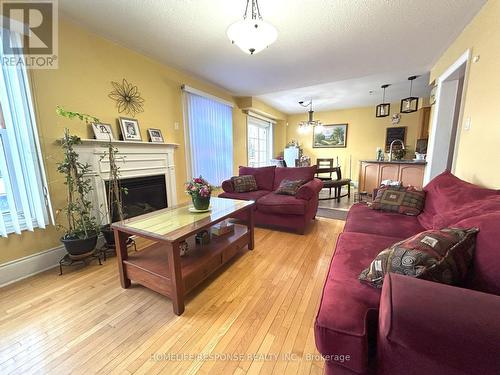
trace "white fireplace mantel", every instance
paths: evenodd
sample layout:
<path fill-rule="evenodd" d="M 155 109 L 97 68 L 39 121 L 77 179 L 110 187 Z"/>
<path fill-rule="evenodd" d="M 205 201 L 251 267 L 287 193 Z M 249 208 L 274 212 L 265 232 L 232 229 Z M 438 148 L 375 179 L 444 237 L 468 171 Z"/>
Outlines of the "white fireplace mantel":
<path fill-rule="evenodd" d="M 118 166 L 120 169 L 120 178 L 130 178 L 163 175 L 165 176 L 167 195 L 167 202 L 169 207 L 176 205 L 177 201 L 176 196 L 176 186 L 174 156 L 174 150 L 180 145 L 171 143 L 157 143 L 121 141 L 112 141 L 112 143 L 118 150 L 116 157 Z M 101 212 L 107 212 L 107 204 L 105 183 L 109 178 L 109 162 L 107 157 L 103 157 L 107 149 L 108 141 L 92 139 L 82 139 L 82 144 L 75 146 L 75 150 L 79 155 L 79 160 L 83 163 L 88 163 L 91 167 L 90 173 L 93 177 L 95 190 L 94 207 Z M 102 219 L 104 222 L 108 219 L 104 217 Z"/>

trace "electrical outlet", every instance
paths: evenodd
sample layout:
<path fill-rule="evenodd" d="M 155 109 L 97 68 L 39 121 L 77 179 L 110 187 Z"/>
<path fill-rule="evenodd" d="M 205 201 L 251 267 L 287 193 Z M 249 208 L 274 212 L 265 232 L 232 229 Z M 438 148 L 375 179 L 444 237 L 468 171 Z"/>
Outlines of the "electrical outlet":
<path fill-rule="evenodd" d="M 471 128 L 471 118 L 469 117 L 467 118 L 466 119 L 464 125 L 464 129 L 465 131 L 469 131 Z"/>
<path fill-rule="evenodd" d="M 174 128 L 175 130 L 179 130 L 179 122 L 174 122 Z"/>

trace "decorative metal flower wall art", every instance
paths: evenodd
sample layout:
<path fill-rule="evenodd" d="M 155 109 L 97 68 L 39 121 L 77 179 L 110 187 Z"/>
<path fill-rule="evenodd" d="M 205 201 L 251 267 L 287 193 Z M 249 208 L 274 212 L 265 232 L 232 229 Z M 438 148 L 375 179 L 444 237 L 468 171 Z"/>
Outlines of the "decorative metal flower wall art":
<path fill-rule="evenodd" d="M 114 89 L 108 96 L 110 98 L 116 102 L 116 106 L 119 113 L 125 113 L 134 117 L 138 113 L 144 112 L 143 106 L 144 100 L 141 96 L 137 86 L 130 83 L 125 79 L 123 79 L 122 83 L 112 81 L 111 83 Z"/>

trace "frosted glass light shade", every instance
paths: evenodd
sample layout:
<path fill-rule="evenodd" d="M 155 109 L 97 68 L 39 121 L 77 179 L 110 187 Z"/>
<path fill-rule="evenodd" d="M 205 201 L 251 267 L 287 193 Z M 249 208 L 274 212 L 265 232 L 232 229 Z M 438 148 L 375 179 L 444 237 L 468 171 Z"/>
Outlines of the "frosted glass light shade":
<path fill-rule="evenodd" d="M 277 37 L 277 31 L 274 26 L 262 20 L 256 19 L 246 19 L 236 22 L 229 26 L 226 33 L 231 42 L 237 45 L 240 49 L 249 54 L 254 54 L 263 50 L 276 41 Z"/>

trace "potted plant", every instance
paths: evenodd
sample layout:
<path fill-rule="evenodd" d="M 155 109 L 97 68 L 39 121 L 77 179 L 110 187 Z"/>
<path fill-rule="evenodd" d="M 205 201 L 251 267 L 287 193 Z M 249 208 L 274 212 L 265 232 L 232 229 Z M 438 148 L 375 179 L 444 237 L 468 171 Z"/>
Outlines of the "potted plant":
<path fill-rule="evenodd" d="M 101 231 L 108 245 L 113 247 L 115 243 L 113 230 L 111 228 L 111 224 L 116 215 L 119 221 L 125 220 L 124 219 L 122 194 L 127 194 L 127 189 L 120 186 L 120 175 L 119 168 L 116 163 L 116 158 L 118 150 L 112 143 L 110 134 L 107 146 L 107 150 L 101 158 L 101 160 L 107 157 L 109 164 L 109 172 L 108 189 L 107 193 L 108 197 L 108 210 L 107 214 L 108 218 L 108 224 L 102 226 Z"/>
<path fill-rule="evenodd" d="M 194 208 L 197 210 L 202 211 L 208 210 L 210 204 L 210 200 L 211 194 L 213 187 L 204 179 L 201 176 L 197 178 L 194 178 L 186 184 L 186 193 L 191 196 Z"/>

